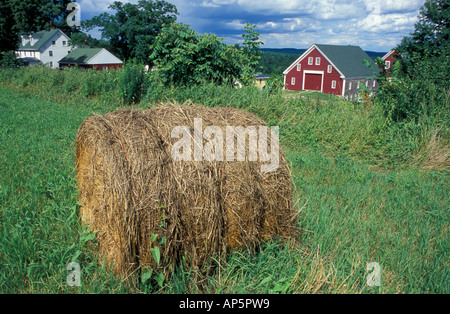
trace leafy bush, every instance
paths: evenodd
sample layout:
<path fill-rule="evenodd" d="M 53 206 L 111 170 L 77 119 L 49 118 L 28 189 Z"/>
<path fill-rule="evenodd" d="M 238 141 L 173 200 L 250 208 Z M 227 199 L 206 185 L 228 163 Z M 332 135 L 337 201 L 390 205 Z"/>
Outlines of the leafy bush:
<path fill-rule="evenodd" d="M 136 104 L 140 102 L 145 90 L 145 70 L 144 66 L 139 63 L 135 60 L 130 62 L 125 65 L 120 83 L 120 87 L 124 104 L 130 105 L 131 104 Z"/>
<path fill-rule="evenodd" d="M 412 67 L 408 69 L 408 74 L 401 73 L 400 68 L 393 72 L 393 77 L 382 85 L 378 91 L 378 100 L 383 107 L 386 116 L 390 118 L 395 122 L 412 120 L 418 122 L 421 116 L 441 117 L 439 119 L 448 119 L 450 103 L 449 100 L 450 91 L 448 85 L 448 77 L 450 77 L 450 57 L 442 55 L 440 58 L 429 58 L 422 60 L 417 60 Z"/>

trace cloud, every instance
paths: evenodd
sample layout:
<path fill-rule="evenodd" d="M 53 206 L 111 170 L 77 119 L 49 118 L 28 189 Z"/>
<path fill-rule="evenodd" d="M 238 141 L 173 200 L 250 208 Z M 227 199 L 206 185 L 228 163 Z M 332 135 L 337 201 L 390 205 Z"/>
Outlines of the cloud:
<path fill-rule="evenodd" d="M 413 13 L 406 14 L 392 13 L 393 14 L 375 15 L 370 15 L 354 24 L 356 27 L 363 31 L 377 33 L 382 32 L 386 33 L 399 32 L 406 32 L 411 29 L 411 25 L 417 22 L 417 16 Z"/>
<path fill-rule="evenodd" d="M 414 25 L 417 21 L 418 12 L 425 0 L 165 0 L 176 5 L 179 12 L 178 22 L 190 24 L 193 29 L 201 33 L 215 33 L 226 42 L 231 44 L 241 42 L 245 22 L 256 24 L 266 47 L 279 47 L 308 48 L 312 43 L 347 44 L 359 45 L 366 49 L 382 51 L 387 51 L 400 42 L 402 38 L 414 30 Z M 92 16 L 107 11 L 108 6 L 115 0 L 81 0 L 82 12 L 86 12 Z M 123 1 L 135 3 L 139 0 Z"/>

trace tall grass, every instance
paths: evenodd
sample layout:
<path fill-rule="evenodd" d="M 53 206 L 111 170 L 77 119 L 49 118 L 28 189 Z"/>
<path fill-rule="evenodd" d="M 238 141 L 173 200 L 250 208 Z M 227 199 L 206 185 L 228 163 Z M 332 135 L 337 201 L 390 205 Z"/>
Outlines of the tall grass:
<path fill-rule="evenodd" d="M 95 238 L 79 222 L 73 146 L 76 132 L 82 121 L 94 111 L 100 113 L 122 107 L 123 101 L 120 86 L 122 72 L 58 71 L 42 68 L 0 71 L 0 253 L 0 291 L 13 293 L 130 292 L 197 293 L 201 292 L 238 293 L 449 293 L 448 257 L 449 217 L 448 173 L 445 162 L 437 163 L 448 148 L 448 129 L 445 123 L 423 119 L 421 123 L 391 123 L 379 107 L 341 101 L 309 100 L 273 95 L 249 87 L 239 90 L 207 84 L 189 87 L 165 87 L 150 79 L 148 91 L 136 107 L 143 108 L 153 106 L 162 101 L 194 102 L 210 106 L 230 106 L 243 109 L 262 117 L 269 125 L 279 125 L 281 143 L 291 167 L 297 194 L 295 199 L 300 233 L 295 243 L 285 247 L 276 241 L 265 244 L 258 253 L 233 252 L 226 258 L 212 257 L 216 266 L 207 277 L 180 265 L 161 287 L 151 282 L 141 284 L 138 272 L 127 278 L 117 278 L 97 261 Z M 66 284 L 67 264 L 73 260 L 81 264 L 81 287 L 70 287 Z M 381 264 L 382 287 L 366 286 L 367 265 L 370 261 Z"/>

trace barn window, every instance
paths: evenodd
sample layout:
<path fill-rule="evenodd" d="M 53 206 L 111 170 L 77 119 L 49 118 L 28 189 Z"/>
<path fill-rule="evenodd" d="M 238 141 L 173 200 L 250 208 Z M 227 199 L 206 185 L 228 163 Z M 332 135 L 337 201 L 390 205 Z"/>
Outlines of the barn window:
<path fill-rule="evenodd" d="M 309 57 L 308 60 L 308 65 L 312 65 L 313 63 L 313 57 Z"/>
<path fill-rule="evenodd" d="M 386 64 L 386 69 L 389 69 L 390 67 L 390 61 L 386 61 L 385 66 Z"/>
<path fill-rule="evenodd" d="M 298 64 L 297 67 L 297 71 L 301 71 L 301 64 Z"/>
<path fill-rule="evenodd" d="M 332 89 L 335 89 L 336 87 L 336 81 L 334 80 L 332 80 L 332 84 L 331 85 Z"/>
<path fill-rule="evenodd" d="M 291 80 L 291 85 L 295 85 L 295 77 L 292 77 Z"/>
<path fill-rule="evenodd" d="M 332 66 L 330 65 L 328 65 L 327 69 L 327 73 L 331 73 L 332 71 Z"/>
<path fill-rule="evenodd" d="M 320 65 L 320 57 L 316 57 L 315 62 L 316 65 Z"/>

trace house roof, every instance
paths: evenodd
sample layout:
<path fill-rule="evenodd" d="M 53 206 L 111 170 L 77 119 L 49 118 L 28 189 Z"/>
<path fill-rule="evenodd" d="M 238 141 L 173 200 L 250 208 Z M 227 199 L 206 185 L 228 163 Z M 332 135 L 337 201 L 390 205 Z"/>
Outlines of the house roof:
<path fill-rule="evenodd" d="M 52 29 L 54 30 L 46 31 L 41 31 L 31 34 L 33 38 L 38 40 L 33 44 L 32 46 L 29 40 L 25 45 L 22 45 L 22 41 L 20 44 L 18 50 L 38 50 L 49 40 L 57 33 L 59 32 L 63 33 L 58 29 Z"/>
<path fill-rule="evenodd" d="M 60 63 L 64 63 L 83 64 L 87 64 L 89 61 L 91 59 L 99 53 L 103 48 L 77 48 L 71 52 L 58 62 Z"/>
<path fill-rule="evenodd" d="M 364 59 L 375 65 L 375 63 L 371 57 L 358 46 L 348 46 L 332 45 L 314 44 L 288 68 L 283 72 L 286 74 L 315 48 L 317 48 L 321 53 L 336 69 L 341 75 L 348 79 L 350 78 L 369 77 L 374 75 L 371 69 L 363 63 L 363 59 Z M 374 65 L 373 69 L 377 72 L 378 68 Z"/>
<path fill-rule="evenodd" d="M 393 49 L 391 50 L 381 58 L 384 60 L 386 59 L 393 54 L 399 54 Z"/>
<path fill-rule="evenodd" d="M 317 44 L 316 46 L 323 52 L 340 71 L 346 78 L 357 77 L 361 77 L 372 76 L 373 74 L 372 70 L 366 65 L 362 62 L 364 59 L 374 64 L 375 64 L 372 58 L 358 46 L 347 46 L 327 45 Z"/>

